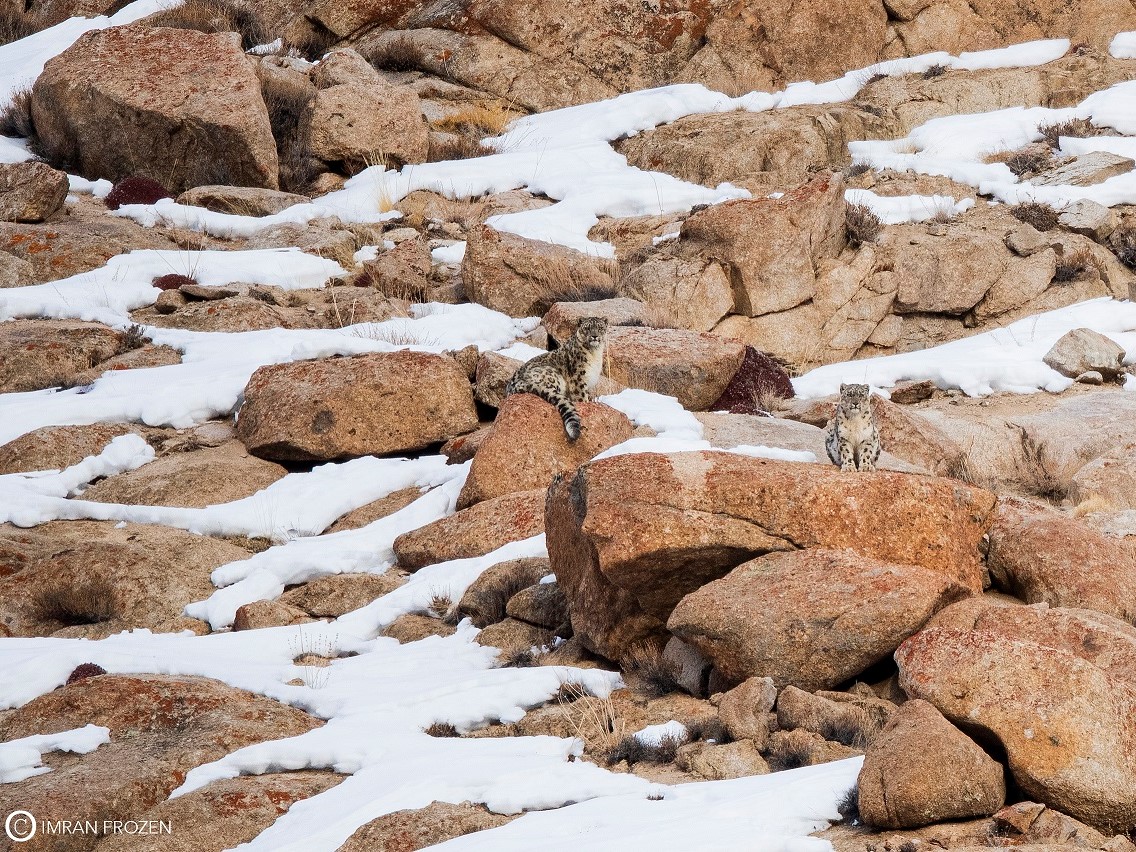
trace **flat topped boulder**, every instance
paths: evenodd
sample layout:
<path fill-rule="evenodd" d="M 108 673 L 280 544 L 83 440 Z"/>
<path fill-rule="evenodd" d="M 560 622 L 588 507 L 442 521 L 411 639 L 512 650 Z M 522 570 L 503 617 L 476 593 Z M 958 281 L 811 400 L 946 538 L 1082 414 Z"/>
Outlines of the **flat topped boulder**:
<path fill-rule="evenodd" d="M 633 643 L 651 635 L 661 637 L 662 623 L 681 598 L 747 561 L 767 553 L 817 547 L 846 548 L 872 558 L 931 569 L 977 593 L 983 587 L 979 544 L 988 527 L 995 503 L 994 494 L 952 480 L 887 472 L 851 475 L 831 467 L 754 458 L 730 453 L 706 451 L 665 455 L 649 453 L 613 457 L 587 464 L 572 478 L 552 485 L 546 510 L 546 529 L 552 566 L 569 599 L 577 635 L 596 652 L 617 659 Z"/>
<path fill-rule="evenodd" d="M 394 352 L 271 365 L 259 368 L 249 380 L 237 423 L 237 436 L 254 455 L 275 460 L 323 460 L 419 450 L 476 429 L 478 421 L 468 376 L 456 360 L 447 356 L 401 350 Z"/>
<path fill-rule="evenodd" d="M 183 29 L 128 26 L 88 32 L 62 53 L 47 62 L 33 89 L 31 105 L 37 136 L 49 161 L 68 163 L 87 177 L 117 180 L 133 174 L 158 174 L 170 191 L 217 183 L 277 188 L 279 162 L 255 67 L 242 52 L 239 35 L 231 33 L 209 34 Z"/>
<path fill-rule="evenodd" d="M 767 555 L 740 565 L 724 577 L 707 584 L 682 598 L 666 623 L 671 632 L 703 653 L 727 681 L 737 683 L 753 677 L 770 677 L 779 688 L 791 685 L 805 690 L 830 689 L 858 675 L 893 652 L 903 640 L 915 633 L 937 610 L 970 594 L 968 589 L 938 572 L 911 565 L 898 565 L 845 550 L 814 548 Z"/>

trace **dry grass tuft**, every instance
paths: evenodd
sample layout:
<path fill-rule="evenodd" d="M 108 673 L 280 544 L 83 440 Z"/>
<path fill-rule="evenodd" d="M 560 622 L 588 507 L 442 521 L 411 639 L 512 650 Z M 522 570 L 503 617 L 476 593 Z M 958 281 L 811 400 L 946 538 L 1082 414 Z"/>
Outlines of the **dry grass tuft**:
<path fill-rule="evenodd" d="M 772 771 L 782 771 L 810 765 L 812 756 L 812 746 L 810 741 L 805 738 L 783 738 L 769 752 L 767 760 Z"/>
<path fill-rule="evenodd" d="M 863 749 L 869 744 L 864 732 L 864 719 L 862 713 L 850 712 L 832 716 L 826 719 L 819 732 L 826 740 L 833 741 L 849 747 Z"/>
<path fill-rule="evenodd" d="M 494 149 L 481 145 L 478 139 L 465 134 L 448 134 L 444 137 L 432 136 L 429 149 L 428 162 L 440 162 L 478 158 L 495 153 Z"/>
<path fill-rule="evenodd" d="M 12 6 L 7 5 L 0 9 L 0 45 L 6 45 L 24 38 L 33 34 L 41 29 L 35 18 L 27 13 Z"/>
<path fill-rule="evenodd" d="M 443 738 L 452 738 L 462 736 L 453 724 L 441 722 L 435 722 L 423 730 L 428 736 Z"/>
<path fill-rule="evenodd" d="M 720 744 L 726 744 L 734 740 L 719 717 L 716 715 L 698 720 L 687 724 L 690 741 L 705 741 Z"/>
<path fill-rule="evenodd" d="M 136 323 L 131 323 L 123 333 L 119 343 L 119 354 L 124 353 L 142 348 L 149 342 L 143 327 Z"/>
<path fill-rule="evenodd" d="M 1136 270 L 1136 226 L 1129 221 L 1115 230 L 1109 239 L 1109 246 L 1119 261 L 1127 267 Z"/>
<path fill-rule="evenodd" d="M 633 648 L 628 652 L 625 667 L 633 677 L 636 691 L 653 698 L 663 696 L 678 691 L 680 687 L 674 674 L 663 658 L 661 650 L 654 646 L 643 644 Z"/>
<path fill-rule="evenodd" d="M 1038 126 L 1038 131 L 1049 145 L 1054 148 L 1059 148 L 1059 140 L 1061 136 L 1080 138 L 1085 138 L 1109 134 L 1109 130 L 1095 126 L 1089 119 L 1082 119 L 1078 118 L 1065 121 L 1052 123 Z"/>
<path fill-rule="evenodd" d="M 1009 154 L 1003 161 L 1013 174 L 1018 177 L 1043 171 L 1052 164 L 1052 156 L 1049 151 L 1031 146 Z"/>
<path fill-rule="evenodd" d="M 944 75 L 949 70 L 948 67 L 941 64 L 934 64 L 925 70 L 921 75 L 923 79 L 932 79 Z"/>
<path fill-rule="evenodd" d="M 858 783 L 847 790 L 840 799 L 837 805 L 837 810 L 841 818 L 840 822 L 845 825 L 852 826 L 857 826 L 861 824 L 861 818 L 859 810 L 859 792 Z"/>
<path fill-rule="evenodd" d="M 1068 283 L 1085 280 L 1096 275 L 1102 277 L 1105 271 L 1101 261 L 1092 250 L 1086 247 L 1082 247 L 1058 259 L 1054 276 L 1052 280 L 1058 283 Z"/>
<path fill-rule="evenodd" d="M 427 57 L 425 49 L 407 36 L 397 36 L 371 51 L 367 58 L 371 65 L 379 69 L 395 72 L 403 72 L 417 70 L 423 67 Z"/>
<path fill-rule="evenodd" d="M 38 620 L 58 623 L 68 626 L 97 624 L 111 621 L 119 617 L 120 613 L 114 590 L 109 582 L 99 579 L 92 579 L 68 585 L 58 584 L 41 589 L 33 601 L 33 614 Z"/>
<path fill-rule="evenodd" d="M 875 241 L 883 227 L 879 217 L 865 205 L 859 204 L 850 204 L 846 206 L 845 224 L 849 241 L 855 246 Z"/>
<path fill-rule="evenodd" d="M 466 107 L 440 120 L 437 125 L 441 130 L 459 133 L 495 136 L 503 132 L 510 121 L 519 114 L 498 101 L 488 105 L 482 104 Z"/>
<path fill-rule="evenodd" d="M 184 4 L 159 12 L 145 20 L 151 26 L 194 30 L 206 33 L 235 32 L 241 34 L 242 46 L 245 50 L 270 42 L 272 38 L 265 23 L 253 3 L 239 0 L 187 0 Z"/>
<path fill-rule="evenodd" d="M 31 111 L 31 87 L 23 87 L 12 93 L 9 103 L 0 111 L 0 135 L 35 140 L 35 129 Z"/>
<path fill-rule="evenodd" d="M 1096 494 L 1092 494 L 1073 508 L 1071 513 L 1073 517 L 1080 518 L 1094 513 L 1103 512 L 1111 512 L 1118 511 L 1118 507 L 1110 501 L 1101 496 Z"/>
<path fill-rule="evenodd" d="M 432 617 L 444 620 L 453 608 L 453 602 L 451 596 L 445 593 L 434 593 L 427 607 L 427 614 Z"/>
<path fill-rule="evenodd" d="M 674 762 L 679 747 L 686 743 L 687 739 L 668 735 L 661 738 L 657 744 L 647 744 L 632 735 L 624 738 L 606 754 L 606 762 L 610 765 L 625 761 L 630 765 L 637 763 L 665 764 Z"/>
<path fill-rule="evenodd" d="M 318 165 L 310 150 L 310 121 L 315 93 L 315 89 L 298 83 L 289 83 L 286 78 L 268 77 L 262 82 L 262 95 L 269 115 L 271 131 L 277 147 L 279 162 L 279 182 L 284 191 L 301 192 L 305 191 L 318 172 Z"/>
<path fill-rule="evenodd" d="M 1017 204 L 1010 208 L 1011 214 L 1016 218 L 1032 226 L 1039 231 L 1048 231 L 1056 227 L 1059 214 L 1054 208 L 1044 203 L 1030 201 Z"/>
<path fill-rule="evenodd" d="M 564 683 L 556 695 L 559 709 L 572 728 L 575 736 L 582 740 L 588 747 L 601 753 L 608 753 L 624 738 L 626 723 L 617 714 L 610 696 L 603 698 L 592 696 L 582 685 L 574 683 Z"/>
<path fill-rule="evenodd" d="M 849 166 L 844 169 L 844 178 L 849 179 L 854 178 L 864 174 L 870 171 L 872 167 L 868 163 L 860 161 L 854 161 Z"/>

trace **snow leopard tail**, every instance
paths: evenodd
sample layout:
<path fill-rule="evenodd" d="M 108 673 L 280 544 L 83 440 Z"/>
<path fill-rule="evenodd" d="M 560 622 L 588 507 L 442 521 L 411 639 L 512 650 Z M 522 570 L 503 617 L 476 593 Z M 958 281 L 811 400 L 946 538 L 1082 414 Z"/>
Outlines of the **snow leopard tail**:
<path fill-rule="evenodd" d="M 569 441 L 574 441 L 579 437 L 581 430 L 581 421 L 572 401 L 564 397 L 561 397 L 553 401 L 558 410 L 563 421 L 564 427 Z"/>

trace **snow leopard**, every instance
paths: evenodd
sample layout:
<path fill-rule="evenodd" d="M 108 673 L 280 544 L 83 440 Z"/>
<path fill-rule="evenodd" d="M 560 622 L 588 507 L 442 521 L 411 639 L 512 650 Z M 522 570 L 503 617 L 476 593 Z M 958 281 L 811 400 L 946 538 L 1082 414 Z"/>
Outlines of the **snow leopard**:
<path fill-rule="evenodd" d="M 580 320 L 572 337 L 558 349 L 538 356 L 521 366 L 506 385 L 505 394 L 532 393 L 554 405 L 559 411 L 569 441 L 574 441 L 580 436 L 581 422 L 574 403 L 590 400 L 603 368 L 604 339 L 608 325 L 607 319 L 588 317 Z"/>
<path fill-rule="evenodd" d="M 841 384 L 840 389 L 840 398 L 833 416 L 825 429 L 825 447 L 830 460 L 844 471 L 874 471 L 881 451 L 880 437 L 871 405 L 870 388 L 865 384 Z"/>

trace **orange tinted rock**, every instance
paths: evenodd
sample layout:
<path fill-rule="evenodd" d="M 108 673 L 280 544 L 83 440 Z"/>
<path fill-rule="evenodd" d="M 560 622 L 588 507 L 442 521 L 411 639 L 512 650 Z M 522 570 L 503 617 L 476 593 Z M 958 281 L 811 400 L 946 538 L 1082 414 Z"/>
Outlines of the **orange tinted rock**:
<path fill-rule="evenodd" d="M 394 540 L 393 547 L 400 567 L 412 571 L 435 563 L 484 555 L 508 543 L 540 534 L 544 528 L 544 489 L 536 489 L 487 500 L 409 532 L 401 534 Z"/>
<path fill-rule="evenodd" d="M 949 720 L 1001 742 L 1014 780 L 1029 797 L 1093 825 L 1122 831 L 1136 825 L 1136 627 L 1093 611 L 1032 606 L 1007 606 L 975 599 L 947 609 L 925 629 L 902 644 L 895 656 L 900 672 L 900 685 L 909 696 L 928 700 Z"/>
<path fill-rule="evenodd" d="M 567 441 L 562 420 L 555 407 L 532 394 L 513 394 L 502 404 L 491 430 L 479 444 L 467 479 L 458 500 L 458 508 L 470 506 L 479 501 L 515 492 L 547 487 L 555 475 L 568 475 L 599 453 L 632 437 L 633 427 L 625 415 L 601 403 L 581 403 L 576 406 L 582 422 L 581 436 L 574 442 Z"/>
<path fill-rule="evenodd" d="M 259 368 L 250 379 L 237 423 L 237 435 L 255 456 L 280 460 L 321 460 L 374 454 L 378 455 L 422 449 L 477 428 L 478 422 L 469 380 L 456 360 L 445 356 L 401 350 L 387 353 L 273 365 Z"/>
<path fill-rule="evenodd" d="M 817 548 L 770 555 L 744 563 L 719 580 L 707 584 L 682 598 L 666 623 L 670 632 L 699 649 L 729 681 L 738 682 L 754 677 L 771 677 L 779 687 L 791 684 L 805 690 L 829 689 L 855 676 L 893 652 L 903 640 L 915 633 L 935 611 L 968 594 L 967 588 L 934 570 L 908 565 L 898 565 L 844 551 Z"/>

